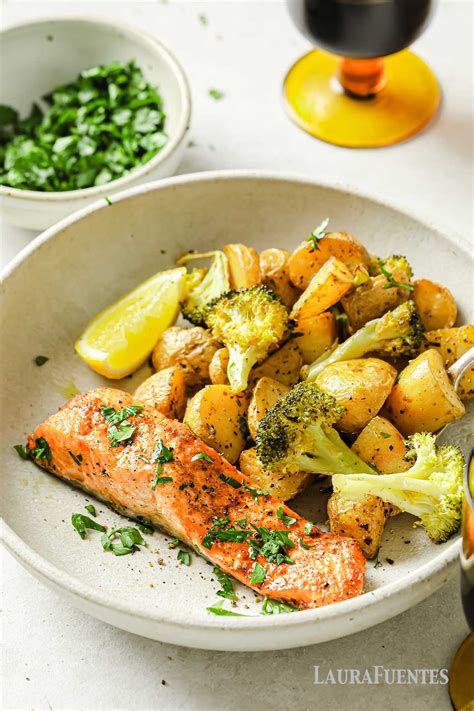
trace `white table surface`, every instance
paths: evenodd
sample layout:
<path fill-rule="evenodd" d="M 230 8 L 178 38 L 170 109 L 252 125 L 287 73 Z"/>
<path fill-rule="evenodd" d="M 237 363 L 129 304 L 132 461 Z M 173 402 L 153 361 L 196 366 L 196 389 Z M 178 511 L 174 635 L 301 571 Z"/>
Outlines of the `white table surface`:
<path fill-rule="evenodd" d="M 13 0 L 2 4 L 3 25 L 38 16 L 92 14 L 128 21 L 156 34 L 179 57 L 191 81 L 194 105 L 191 135 L 196 146 L 188 149 L 179 173 L 228 168 L 280 169 L 355 186 L 377 197 L 388 198 L 428 219 L 454 227 L 466 240 L 471 237 L 472 72 L 469 64 L 472 46 L 472 4 L 458 1 L 442 4 L 431 26 L 415 46 L 439 76 L 444 94 L 440 115 L 420 137 L 394 148 L 370 151 L 351 151 L 326 145 L 308 137 L 287 120 L 280 106 L 281 79 L 289 65 L 309 47 L 288 21 L 283 5 L 275 2 L 193 2 L 165 1 L 49 2 Z M 331 670 L 382 665 L 388 668 L 446 668 L 468 630 L 460 607 L 457 576 L 423 603 L 392 620 L 357 635 L 312 647 L 271 653 L 235 654 L 184 649 L 146 640 L 108 626 L 82 614 L 33 579 L 6 553 L 2 552 L 3 601 L 3 709 L 170 710 L 222 710 L 263 706 L 270 709 L 328 709 L 349 710 L 414 708 L 440 711 L 451 708 L 446 685 L 383 685 L 373 686 L 313 685 L 314 665 Z M 0 223 L 2 243 L 1 256 L 4 265 L 33 237 L 32 233 Z M 225 92 L 225 98 L 217 103 L 207 95 L 212 86 Z M 202 12 L 209 19 L 206 27 L 197 18 Z"/>

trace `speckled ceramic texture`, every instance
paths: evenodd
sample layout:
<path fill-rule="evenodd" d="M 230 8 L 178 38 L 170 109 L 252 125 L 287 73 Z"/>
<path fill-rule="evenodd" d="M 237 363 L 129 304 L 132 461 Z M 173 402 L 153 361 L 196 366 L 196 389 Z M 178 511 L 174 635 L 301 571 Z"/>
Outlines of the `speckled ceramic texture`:
<path fill-rule="evenodd" d="M 108 196 L 129 187 L 172 175 L 177 169 L 186 147 L 186 135 L 191 121 L 191 98 L 187 79 L 181 67 L 170 51 L 151 35 L 124 24 L 95 17 L 59 17 L 27 22 L 7 29 L 0 33 L 0 73 L 1 103 L 15 107 L 22 116 L 28 114 L 32 103 L 51 91 L 55 86 L 72 81 L 82 69 L 117 61 L 127 62 L 134 59 L 148 81 L 160 90 L 166 115 L 165 130 L 169 138 L 164 147 L 147 163 L 111 183 L 79 190 L 52 193 L 17 189 L 0 185 L 0 209 L 8 222 L 31 229 L 44 229 L 70 214 L 92 203 L 102 196 Z"/>
<path fill-rule="evenodd" d="M 368 562 L 365 592 L 361 597 L 320 609 L 263 617 L 253 592 L 236 584 L 239 600 L 237 610 L 248 617 L 214 617 L 205 608 L 220 599 L 210 564 L 193 554 L 190 568 L 179 564 L 166 536 L 157 532 L 147 538 L 149 545 L 132 556 L 118 557 L 102 552 L 99 533 L 93 532 L 83 542 L 69 523 L 72 511 L 83 511 L 88 497 L 19 458 L 11 446 L 23 440 L 36 424 L 63 404 L 68 387 L 84 390 L 106 384 L 106 380 L 95 374 L 74 354 L 73 343 L 93 315 L 150 275 L 172 266 L 176 257 L 188 249 L 207 250 L 221 247 L 228 242 L 246 242 L 258 250 L 275 245 L 291 249 L 328 215 L 334 228 L 350 231 L 377 254 L 403 253 L 408 255 L 417 276 L 427 276 L 451 287 L 460 308 L 460 322 L 472 321 L 472 257 L 457 239 L 391 207 L 347 191 L 277 174 L 226 172 L 184 176 L 132 189 L 115 198 L 113 204 L 97 203 L 48 230 L 10 264 L 3 283 L 2 390 L 4 401 L 2 487 L 3 532 L 6 545 L 31 572 L 83 610 L 107 622 L 140 635 L 182 645 L 221 650 L 265 650 L 301 646 L 340 637 L 374 625 L 413 606 L 446 581 L 459 553 L 457 539 L 436 547 L 407 515 L 388 520 L 378 565 Z M 295 509 L 321 525 L 326 521 L 325 501 L 316 483 L 293 503 Z M 472 416 L 449 428 L 445 436 L 467 448 Z M 97 519 L 111 527 L 126 521 L 99 502 Z M 146 366 L 132 378 L 114 384 L 131 392 L 150 372 Z M 39 369 L 32 360 L 39 353 L 51 359 Z"/>

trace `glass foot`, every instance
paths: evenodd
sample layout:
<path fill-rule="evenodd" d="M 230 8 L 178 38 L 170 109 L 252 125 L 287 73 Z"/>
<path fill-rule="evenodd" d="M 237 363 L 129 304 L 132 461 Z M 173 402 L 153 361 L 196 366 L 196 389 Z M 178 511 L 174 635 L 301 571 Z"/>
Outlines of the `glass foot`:
<path fill-rule="evenodd" d="M 440 100 L 440 89 L 435 76 L 427 64 L 411 51 L 406 50 L 382 59 L 360 60 L 361 67 L 372 64 L 375 69 L 368 85 L 357 75 L 357 60 L 342 60 L 338 57 L 319 50 L 314 50 L 300 58 L 290 69 L 284 81 L 284 95 L 286 109 L 293 121 L 310 134 L 324 141 L 345 147 L 366 148 L 386 146 L 405 140 L 422 130 L 437 110 Z M 338 77 L 345 83 L 347 91 L 343 89 Z"/>

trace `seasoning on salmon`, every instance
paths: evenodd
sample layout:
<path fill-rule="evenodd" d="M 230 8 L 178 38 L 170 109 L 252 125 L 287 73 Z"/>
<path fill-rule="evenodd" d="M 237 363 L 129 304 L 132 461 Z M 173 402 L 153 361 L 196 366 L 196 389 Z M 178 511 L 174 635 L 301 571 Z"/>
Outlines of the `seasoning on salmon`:
<path fill-rule="evenodd" d="M 34 459 L 40 466 L 96 496 L 127 516 L 147 521 L 178 538 L 238 580 L 263 595 L 303 608 L 320 606 L 354 597 L 362 593 L 365 560 L 357 544 L 349 538 L 320 531 L 278 500 L 252 487 L 250 480 L 193 434 L 187 425 L 165 418 L 149 406 L 138 404 L 129 394 L 110 388 L 99 388 L 74 397 L 61 409 L 38 426 L 28 443 L 32 450 L 38 441 L 47 443 L 50 456 Z"/>

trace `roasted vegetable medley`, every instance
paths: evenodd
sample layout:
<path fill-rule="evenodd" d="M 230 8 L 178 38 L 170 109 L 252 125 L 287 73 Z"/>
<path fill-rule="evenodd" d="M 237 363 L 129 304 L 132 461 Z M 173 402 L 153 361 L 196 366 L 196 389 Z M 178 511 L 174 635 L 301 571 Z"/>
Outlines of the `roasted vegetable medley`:
<path fill-rule="evenodd" d="M 359 241 L 346 232 L 330 232 L 327 219 L 292 252 L 271 247 L 258 254 L 252 247 L 236 243 L 206 254 L 189 253 L 179 260 L 180 267 L 186 266 L 180 297 L 180 312 L 188 323 L 167 322 L 150 356 L 156 373 L 140 384 L 134 396 L 167 417 L 184 421 L 192 431 L 250 478 L 254 486 L 284 500 L 292 499 L 317 477 L 332 477 L 333 490 L 327 507 L 331 530 L 355 539 L 368 559 L 376 556 L 387 519 L 403 511 L 414 515 L 432 541 L 442 543 L 460 527 L 463 457 L 455 446 L 437 446 L 435 435 L 443 426 L 465 415 L 463 400 L 474 397 L 474 369 L 465 374 L 456 392 L 446 369 L 474 344 L 474 325 L 455 326 L 458 307 L 449 289 L 426 278 L 415 280 L 407 257 L 370 255 Z"/>

